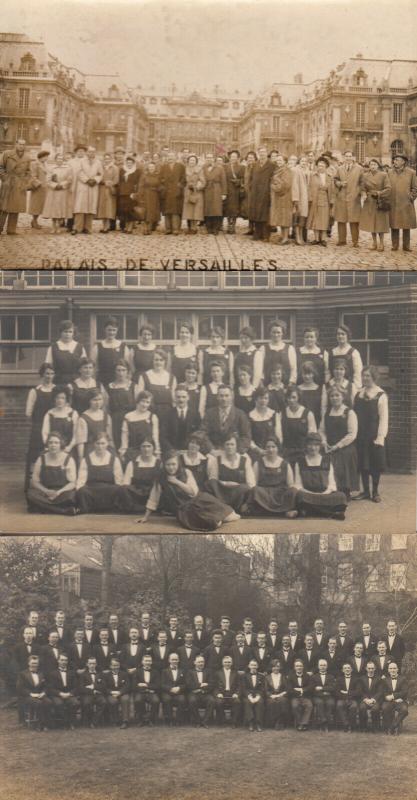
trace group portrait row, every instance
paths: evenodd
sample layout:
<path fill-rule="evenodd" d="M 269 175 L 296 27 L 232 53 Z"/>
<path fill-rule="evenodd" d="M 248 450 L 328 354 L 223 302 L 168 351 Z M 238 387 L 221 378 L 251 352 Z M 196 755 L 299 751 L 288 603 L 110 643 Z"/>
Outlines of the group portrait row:
<path fill-rule="evenodd" d="M 175 615 L 170 616 L 165 627 L 153 625 L 149 612 L 143 611 L 139 625 L 122 626 L 117 614 L 111 612 L 105 625 L 97 626 L 89 611 L 73 630 L 67 624 L 64 611 L 58 610 L 50 626 L 42 631 L 36 610 L 31 613 L 10 653 L 20 723 L 42 730 L 63 725 L 73 729 L 79 724 L 95 727 L 106 722 L 126 729 L 129 724 L 154 725 L 159 721 L 177 725 L 189 723 L 199 728 L 225 724 L 226 718 L 234 728 L 243 724 L 251 731 L 262 731 L 265 726 L 278 730 L 293 726 L 300 732 L 313 728 L 327 731 L 338 728 L 348 732 L 357 730 L 398 735 L 408 712 L 408 682 L 401 670 L 406 647 L 395 620 L 389 619 L 383 636 L 376 636 L 366 621 L 357 635 L 352 635 L 344 621 L 340 621 L 334 634 L 326 633 L 323 619 L 315 619 L 312 630 L 302 635 L 294 619 L 281 634 L 279 622 L 272 618 L 264 628 L 256 632 L 251 617 L 243 618 L 241 630 L 233 631 L 229 615 L 221 616 L 218 628 L 207 629 L 203 616 L 196 614 L 190 627 L 182 632 Z"/>
<path fill-rule="evenodd" d="M 30 512 L 68 514 L 104 512 L 141 514 L 144 522 L 156 511 L 175 516 L 182 527 L 197 531 L 211 531 L 242 516 L 320 516 L 343 520 L 350 499 L 381 502 L 380 478 L 386 467 L 386 439 L 389 425 L 388 396 L 378 383 L 378 368 L 363 364 L 359 351 L 350 343 L 351 331 L 343 324 L 337 328 L 333 346 L 326 350 L 320 344 L 316 327 L 305 327 L 303 346 L 296 348 L 286 338 L 286 323 L 278 318 L 270 324 L 269 341 L 257 347 L 255 333 L 250 327 L 241 328 L 239 349 L 229 349 L 222 328 L 212 327 L 209 346 L 195 343 L 193 326 L 187 321 L 179 323 L 179 341 L 167 350 L 153 340 L 153 327 L 144 323 L 138 343 L 129 345 L 119 339 L 117 318 L 109 317 L 104 323 L 104 338 L 94 344 L 89 357 L 77 337 L 73 321 L 62 321 L 59 338 L 49 346 L 40 369 L 40 383 L 29 391 L 25 413 L 31 425 L 26 466 L 25 491 Z"/>
<path fill-rule="evenodd" d="M 99 232 L 104 234 L 117 230 L 131 235 L 139 224 L 144 235 L 153 234 L 162 222 L 165 235 L 178 235 L 182 229 L 192 235 L 201 230 L 216 236 L 221 230 L 234 235 L 238 218 L 248 221 L 246 234 L 256 240 L 273 241 L 281 246 L 293 243 L 301 247 L 307 243 L 326 246 L 335 221 L 337 225 L 337 245 L 346 246 L 349 225 L 352 247 L 358 248 L 360 231 L 369 234 L 370 249 L 384 251 L 384 235 L 391 232 L 391 249 L 399 250 L 401 230 L 403 251 L 411 251 L 410 230 L 416 227 L 417 178 L 405 154 L 396 154 L 390 167 L 373 158 L 362 164 L 357 163 L 351 150 L 341 155 L 326 151 L 317 158 L 313 152 L 286 157 L 276 149 L 269 152 L 264 145 L 242 158 L 238 150 L 231 150 L 227 156 L 207 152 L 202 159 L 191 153 L 130 154 L 119 148 L 100 157 L 93 146 L 78 146 L 73 153 L 40 151 L 34 161 L 27 151 L 25 140 L 18 140 L 14 149 L 4 151 L 0 158 L 0 231 L 16 234 L 19 213 L 30 212 L 32 229 L 59 233 L 65 230 L 73 235 L 93 233 L 93 220 L 102 220 Z M 39 224 L 42 218 L 51 222 L 48 227 Z"/>

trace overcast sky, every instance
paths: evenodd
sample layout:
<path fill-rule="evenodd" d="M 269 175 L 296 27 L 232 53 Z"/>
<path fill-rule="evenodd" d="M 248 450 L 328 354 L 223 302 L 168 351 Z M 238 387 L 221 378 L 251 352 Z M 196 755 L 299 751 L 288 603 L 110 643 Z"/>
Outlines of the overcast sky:
<path fill-rule="evenodd" d="M 2 31 L 26 33 L 43 39 L 52 53 L 69 66 L 76 66 L 84 72 L 101 73 L 118 73 L 131 86 L 139 85 L 165 87 L 174 82 L 180 87 L 212 88 L 216 83 L 229 90 L 260 89 L 274 81 L 291 81 L 297 72 L 302 72 L 305 82 L 326 76 L 330 69 L 359 52 L 370 58 L 388 58 L 417 59 L 417 3 L 413 0 L 361 0 L 318 2 L 314 0 L 279 0 L 270 3 L 259 0 L 242 0 L 238 2 L 221 0 L 184 2 L 149 0 L 94 0 L 38 0 L 34 2 L 15 0 L 2 10 Z"/>

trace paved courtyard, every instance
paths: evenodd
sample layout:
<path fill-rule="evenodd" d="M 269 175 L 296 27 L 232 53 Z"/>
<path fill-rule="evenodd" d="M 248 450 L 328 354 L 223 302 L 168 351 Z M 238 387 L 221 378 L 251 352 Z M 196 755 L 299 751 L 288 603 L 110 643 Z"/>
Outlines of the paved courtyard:
<path fill-rule="evenodd" d="M 216 237 L 207 235 L 203 228 L 196 236 L 188 236 L 184 230 L 178 237 L 165 236 L 162 223 L 152 236 L 142 236 L 142 226 L 138 226 L 132 235 L 115 232 L 104 235 L 99 234 L 100 222 L 95 222 L 93 234 L 72 236 L 65 231 L 58 235 L 52 235 L 49 221 L 41 220 L 41 230 L 33 230 L 30 226 L 30 215 L 21 215 L 17 236 L 2 235 L 0 239 L 0 267 L 14 269 L 93 268 L 174 268 L 217 269 L 243 268 L 322 269 L 417 269 L 417 231 L 412 232 L 411 240 L 412 252 L 406 254 L 401 250 L 392 253 L 389 237 L 386 235 L 386 250 L 382 253 L 370 250 L 371 234 L 361 234 L 359 248 L 355 249 L 349 244 L 345 247 L 337 247 L 336 225 L 327 248 L 309 245 L 300 248 L 293 243 L 283 247 L 278 244 L 276 236 L 268 243 L 254 241 L 245 234 L 247 227 L 245 223 L 239 222 L 236 235 L 221 234 Z"/>
<path fill-rule="evenodd" d="M 381 482 L 382 503 L 378 505 L 368 501 L 353 502 L 348 506 L 345 522 L 315 518 L 291 520 L 272 518 L 251 518 L 228 524 L 221 528 L 222 534 L 269 533 L 389 533 L 396 531 L 402 533 L 414 533 L 416 529 L 416 480 L 414 475 L 385 475 Z M 137 524 L 138 515 L 105 514 L 70 517 L 27 513 L 22 487 L 22 469 L 16 466 L 0 468 L 0 534 L 36 533 L 59 534 L 72 533 L 76 534 L 111 533 L 138 534 L 175 534 L 183 531 L 174 518 L 153 514 L 147 524 Z"/>

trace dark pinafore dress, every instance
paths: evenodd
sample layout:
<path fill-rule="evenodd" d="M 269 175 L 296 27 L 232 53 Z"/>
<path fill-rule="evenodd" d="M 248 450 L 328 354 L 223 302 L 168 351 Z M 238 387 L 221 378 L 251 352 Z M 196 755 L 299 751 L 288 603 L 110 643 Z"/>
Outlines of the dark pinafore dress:
<path fill-rule="evenodd" d="M 180 461 L 183 467 L 188 470 L 192 473 L 197 484 L 200 490 L 202 490 L 206 487 L 208 479 L 207 467 L 208 465 L 207 458 L 204 458 L 200 463 L 196 464 L 192 464 L 186 463 L 183 455 L 181 453 Z"/>
<path fill-rule="evenodd" d="M 68 412 L 66 417 L 57 417 L 52 414 L 50 410 L 48 413 L 49 419 L 49 426 L 50 433 L 59 433 L 63 439 L 62 448 L 66 448 L 73 438 L 75 425 L 74 422 L 74 415 L 72 407 Z"/>
<path fill-rule="evenodd" d="M 297 492 L 296 503 L 299 510 L 310 514 L 322 516 L 331 516 L 335 513 L 344 512 L 346 505 L 346 497 L 342 492 L 338 491 L 327 494 L 321 494 L 328 489 L 331 460 L 329 455 L 324 455 L 321 459 L 321 464 L 317 466 L 309 466 L 304 455 L 298 462 L 303 489 Z"/>
<path fill-rule="evenodd" d="M 160 469 L 160 463 L 157 459 L 154 466 L 149 466 L 139 465 L 136 460 L 133 463 L 133 472 L 132 483 L 128 486 L 121 487 L 121 510 L 127 513 L 144 513 L 146 509 L 146 504 L 152 487 L 158 476 Z"/>
<path fill-rule="evenodd" d="M 177 381 L 177 383 L 181 383 L 185 382 L 185 367 L 192 362 L 197 370 L 197 350 L 195 350 L 194 356 L 186 356 L 182 357 L 176 355 L 174 350 L 171 359 L 171 371 Z"/>
<path fill-rule="evenodd" d="M 235 386 L 239 385 L 238 384 L 239 370 L 240 367 L 248 367 L 251 371 L 251 375 L 253 379 L 254 367 L 254 358 L 257 351 L 255 348 L 252 352 L 243 352 L 239 350 L 235 355 L 234 360 L 234 378 Z"/>
<path fill-rule="evenodd" d="M 217 363 L 222 364 L 224 370 L 223 383 L 229 386 L 231 377 L 230 366 L 230 359 L 231 353 L 229 349 L 225 348 L 223 353 L 218 354 L 210 353 L 205 350 L 203 352 L 203 384 L 206 385 L 211 381 L 211 375 L 210 371 L 212 363 Z"/>
<path fill-rule="evenodd" d="M 134 371 L 133 378 L 134 382 L 137 383 L 140 375 L 144 375 L 149 369 L 152 369 L 153 362 L 153 358 L 155 354 L 155 347 L 151 350 L 145 350 L 136 345 L 133 351 L 133 367 Z"/>
<path fill-rule="evenodd" d="M 359 482 L 356 443 L 352 443 L 331 453 L 331 460 L 333 465 L 336 483 L 338 490 L 343 491 L 355 491 L 359 489 Z M 347 407 L 342 415 L 331 415 L 328 410 L 325 415 L 324 422 L 325 432 L 328 445 L 333 446 L 347 435 L 348 431 L 348 416 L 349 410 Z"/>
<path fill-rule="evenodd" d="M 384 472 L 386 467 L 386 462 L 385 445 L 375 445 L 374 441 L 377 437 L 379 422 L 378 401 L 384 393 L 382 390 L 373 398 L 369 398 L 365 393 L 363 397 L 357 394 L 354 401 L 354 409 L 357 415 L 358 419 L 357 449 L 359 470 L 377 474 Z"/>
<path fill-rule="evenodd" d="M 333 372 L 335 361 L 340 360 L 344 360 L 346 365 L 345 378 L 350 381 L 354 380 L 353 379 L 353 355 L 354 349 L 350 346 L 346 354 L 343 355 L 335 354 L 331 348 L 329 355 L 329 371 L 331 376 L 333 376 Z"/>
<path fill-rule="evenodd" d="M 26 461 L 25 484 L 25 491 L 29 485 L 31 467 L 35 462 L 44 449 L 44 445 L 42 437 L 42 426 L 45 415 L 53 406 L 53 388 L 46 392 L 41 390 L 39 386 L 35 388 L 36 398 L 33 408 L 31 418 L 31 428 L 28 448 Z"/>
<path fill-rule="evenodd" d="M 109 401 L 108 406 L 108 410 L 112 420 L 112 431 L 114 443 L 117 450 L 121 447 L 121 432 L 124 416 L 135 409 L 136 405 L 135 400 L 135 387 L 131 381 L 127 387 L 112 385 L 107 386 L 107 390 Z"/>
<path fill-rule="evenodd" d="M 299 387 L 300 393 L 300 401 L 302 405 L 313 413 L 316 423 L 318 429 L 321 419 L 322 386 L 319 386 L 315 389 L 303 389 Z"/>
<path fill-rule="evenodd" d="M 268 386 L 269 398 L 269 407 L 273 410 L 277 412 L 282 414 L 286 406 L 285 388 L 279 389 L 275 389 Z"/>
<path fill-rule="evenodd" d="M 97 344 L 97 375 L 98 379 L 106 389 L 110 382 L 115 381 L 115 370 L 117 362 L 126 358 L 126 344 L 121 341 L 117 348 L 109 347 L 104 347 L 102 341 L 98 341 Z"/>
<path fill-rule="evenodd" d="M 222 463 L 221 456 L 217 456 L 218 470 L 218 479 L 210 479 L 208 482 L 208 490 L 219 500 L 229 505 L 238 513 L 247 502 L 250 494 L 250 489 L 246 483 L 245 466 L 245 456 L 240 456 L 238 467 L 234 468 L 230 467 Z M 238 486 L 223 486 L 220 481 L 230 481 L 237 482 Z"/>
<path fill-rule="evenodd" d="M 27 497 L 28 507 L 30 511 L 44 513 L 67 514 L 72 514 L 75 507 L 75 490 L 67 491 L 63 493 L 54 499 L 49 499 L 43 492 L 33 488 L 28 488 Z M 43 487 L 52 490 L 57 490 L 61 489 L 68 483 L 66 473 L 66 469 L 71 455 L 67 455 L 62 465 L 47 465 L 46 462 L 45 454 L 41 454 L 41 460 L 40 481 Z"/>
<path fill-rule="evenodd" d="M 152 422 L 152 412 L 148 410 L 146 419 L 138 420 L 132 420 L 126 419 L 128 431 L 128 447 L 125 456 L 125 461 L 127 462 L 131 460 L 134 461 L 138 456 L 142 442 L 146 439 L 153 439 Z"/>
<path fill-rule="evenodd" d="M 55 371 L 55 376 L 54 380 L 56 385 L 67 385 L 73 382 L 77 376 L 80 362 L 82 357 L 83 349 L 81 343 L 77 342 L 76 346 L 73 353 L 66 350 L 60 350 L 56 342 L 52 344 L 52 364 Z"/>
<path fill-rule="evenodd" d="M 78 492 L 78 505 L 83 513 L 114 511 L 115 508 L 119 508 L 119 502 L 120 487 L 115 484 L 113 471 L 114 469 L 115 455 L 111 454 L 109 464 L 97 466 L 91 463 L 90 453 L 86 453 L 85 460 L 87 465 L 88 473 L 87 482 Z"/>
<path fill-rule="evenodd" d="M 242 411 L 248 415 L 250 411 L 255 408 L 255 403 L 254 396 L 255 388 L 250 395 L 246 396 L 240 394 L 237 387 L 234 394 L 234 406 Z"/>
<path fill-rule="evenodd" d="M 87 426 L 87 441 L 85 444 L 86 449 L 90 451 L 93 448 L 94 442 L 99 435 L 103 433 L 107 434 L 109 414 L 104 411 L 102 420 L 98 420 L 92 419 L 86 412 L 81 415 L 81 417 L 85 422 Z"/>
<path fill-rule="evenodd" d="M 330 407 L 330 400 L 329 398 L 330 392 L 333 388 L 337 388 L 341 390 L 343 394 L 343 402 L 348 408 L 352 408 L 352 397 L 353 385 L 352 381 L 348 381 L 345 387 L 340 387 L 339 385 L 330 381 L 326 384 L 327 400 L 327 406 Z"/>
<path fill-rule="evenodd" d="M 291 465 L 293 467 L 298 460 L 304 455 L 307 434 L 308 432 L 308 410 L 303 408 L 302 416 L 298 418 L 289 418 L 285 409 L 282 415 L 282 420 L 283 448 L 284 456 Z"/>
<path fill-rule="evenodd" d="M 249 416 L 249 420 L 251 428 L 251 436 L 254 443 L 261 449 L 265 449 L 266 442 L 270 436 L 275 437 L 276 419 L 276 413 L 274 412 L 268 419 L 262 420 L 254 420 L 250 414 Z"/>
<path fill-rule="evenodd" d="M 148 373 L 143 376 L 144 382 L 145 390 L 151 392 L 153 397 L 152 408 L 159 419 L 160 429 L 165 429 L 167 424 L 167 419 L 169 412 L 173 405 L 172 395 L 173 377 L 174 376 L 170 375 L 168 385 L 160 385 L 151 383 Z"/>
<path fill-rule="evenodd" d="M 100 388 L 99 384 L 95 380 L 95 386 L 90 388 L 80 387 L 75 381 L 70 384 L 71 396 L 71 404 L 73 409 L 76 410 L 79 415 L 81 415 L 89 408 L 90 400 L 94 393 Z"/>
<path fill-rule="evenodd" d="M 302 353 L 299 348 L 297 353 L 298 371 L 298 383 L 303 383 L 302 372 L 302 367 L 305 362 L 310 362 L 313 364 L 316 374 L 315 381 L 321 388 L 325 382 L 325 369 L 324 354 L 322 350 L 318 353 Z"/>
<path fill-rule="evenodd" d="M 249 504 L 251 513 L 255 515 L 258 514 L 268 514 L 279 515 L 295 509 L 296 489 L 287 485 L 287 475 L 288 463 L 283 459 L 279 467 L 271 467 L 266 464 L 263 458 L 260 458 L 258 462 L 258 481 L 257 486 L 251 489 Z"/>
<path fill-rule="evenodd" d="M 286 385 L 288 384 L 290 375 L 289 348 L 289 344 L 285 343 L 284 348 L 278 351 L 270 347 L 269 343 L 265 343 L 264 370 L 264 382 L 266 386 L 271 380 L 271 373 L 276 366 L 282 366 L 282 382 Z"/>
<path fill-rule="evenodd" d="M 205 492 L 200 492 L 192 499 L 177 486 L 164 482 L 161 485 L 161 504 L 166 511 L 176 516 L 179 523 L 188 530 L 199 532 L 212 531 L 216 530 L 226 517 L 233 513 L 233 508 L 221 500 Z"/>
<path fill-rule="evenodd" d="M 218 407 L 218 395 L 213 393 L 211 389 L 210 384 L 207 384 L 205 388 L 206 388 L 206 403 L 205 410 L 206 414 L 207 412 L 210 408 Z"/>

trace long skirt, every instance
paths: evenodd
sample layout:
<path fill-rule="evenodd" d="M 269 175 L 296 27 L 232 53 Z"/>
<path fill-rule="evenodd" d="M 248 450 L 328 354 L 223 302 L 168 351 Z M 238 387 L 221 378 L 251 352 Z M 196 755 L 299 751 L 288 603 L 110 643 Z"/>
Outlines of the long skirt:
<path fill-rule="evenodd" d="M 367 471 L 372 474 L 385 472 L 386 467 L 386 459 L 385 446 L 377 445 L 372 441 L 357 440 L 357 444 L 358 464 L 360 472 Z"/>
<path fill-rule="evenodd" d="M 356 446 L 352 443 L 345 447 L 334 451 L 331 455 L 331 460 L 333 465 L 336 483 L 338 490 L 342 491 L 347 490 L 356 492 L 359 488 L 359 483 L 358 462 Z"/>
<path fill-rule="evenodd" d="M 347 505 L 346 497 L 343 493 L 338 491 L 327 494 L 317 493 L 317 494 L 302 490 L 297 491 L 296 503 L 297 509 L 309 515 L 316 516 L 331 517 L 336 513 L 344 512 Z"/>
<path fill-rule="evenodd" d="M 241 484 L 238 486 L 223 486 L 218 479 L 210 479 L 207 484 L 207 490 L 219 500 L 232 507 L 235 512 L 239 513 L 244 505 L 247 504 L 250 494 L 250 488 L 245 484 Z"/>
<path fill-rule="evenodd" d="M 279 515 L 295 509 L 295 504 L 297 492 L 295 488 L 266 487 L 256 486 L 250 492 L 248 503 L 251 513 L 256 514 L 266 514 Z"/>
<path fill-rule="evenodd" d="M 185 528 L 192 531 L 212 531 L 216 530 L 226 517 L 233 513 L 233 508 L 220 500 L 204 492 L 200 492 L 197 496 L 182 504 L 177 508 L 176 515 L 178 522 Z"/>
<path fill-rule="evenodd" d="M 35 488 L 29 488 L 27 492 L 27 499 L 28 511 L 36 513 L 41 513 L 65 515 L 74 515 L 76 504 L 76 494 L 75 490 L 68 491 L 64 492 L 54 499 L 50 499 L 41 491 Z"/>
<path fill-rule="evenodd" d="M 132 485 L 121 487 L 117 499 L 117 504 L 118 510 L 122 513 L 144 513 L 146 509 L 146 505 L 150 494 L 150 488 L 142 487 L 136 487 Z"/>
<path fill-rule="evenodd" d="M 90 486 L 86 485 L 77 491 L 77 503 L 79 508 L 82 513 L 97 513 L 114 512 L 119 507 L 120 487 L 109 483 L 96 483 Z"/>

